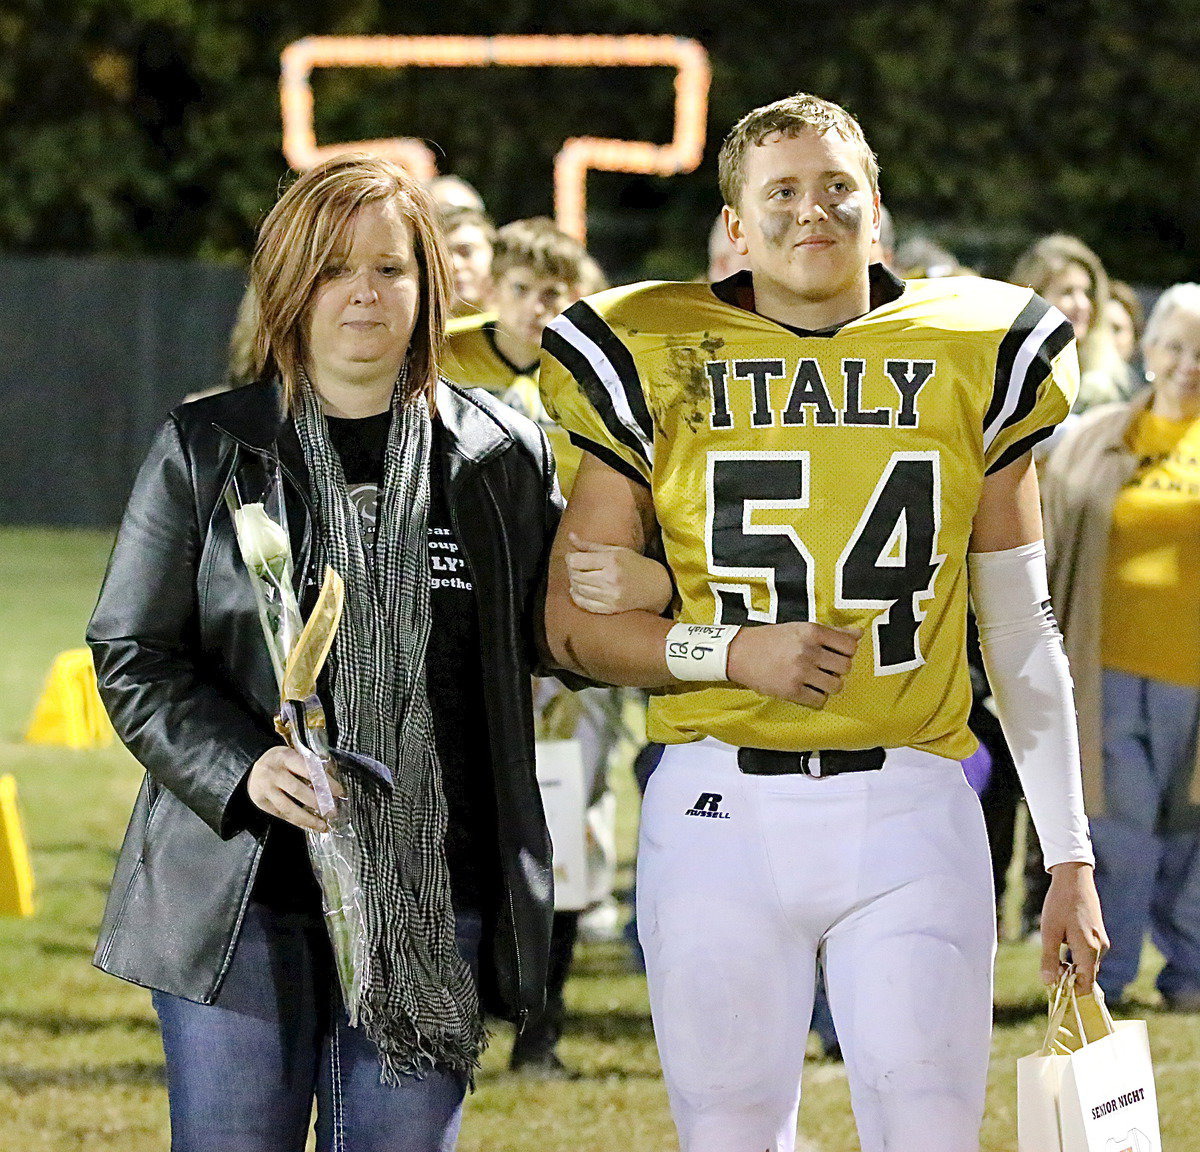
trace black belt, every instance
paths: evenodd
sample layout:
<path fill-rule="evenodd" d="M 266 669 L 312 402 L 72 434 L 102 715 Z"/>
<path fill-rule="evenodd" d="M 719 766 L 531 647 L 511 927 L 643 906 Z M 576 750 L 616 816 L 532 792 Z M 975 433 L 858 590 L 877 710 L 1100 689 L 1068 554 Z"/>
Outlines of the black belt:
<path fill-rule="evenodd" d="M 762 776 L 801 774 L 821 778 L 852 772 L 875 771 L 884 767 L 885 749 L 878 747 L 864 750 L 792 751 L 769 750 L 743 747 L 738 749 L 738 763 L 741 773 Z M 818 758 L 814 764 L 813 756 Z"/>

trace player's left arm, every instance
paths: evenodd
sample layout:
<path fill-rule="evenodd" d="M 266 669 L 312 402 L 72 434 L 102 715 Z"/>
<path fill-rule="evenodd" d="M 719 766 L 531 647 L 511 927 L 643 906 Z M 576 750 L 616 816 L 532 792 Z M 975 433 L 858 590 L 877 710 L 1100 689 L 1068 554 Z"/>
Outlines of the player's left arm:
<path fill-rule="evenodd" d="M 969 563 L 970 592 L 978 622 L 981 648 L 1003 730 L 1011 750 L 1052 879 L 1042 913 L 1042 979 L 1050 984 L 1059 978 L 1061 944 L 1066 943 L 1077 966 L 1079 991 L 1090 991 L 1100 959 L 1108 945 L 1094 882 L 1094 860 L 1084 810 L 1073 688 L 1059 630 L 1050 605 L 1037 478 L 1030 452 L 985 478 L 971 537 Z"/>

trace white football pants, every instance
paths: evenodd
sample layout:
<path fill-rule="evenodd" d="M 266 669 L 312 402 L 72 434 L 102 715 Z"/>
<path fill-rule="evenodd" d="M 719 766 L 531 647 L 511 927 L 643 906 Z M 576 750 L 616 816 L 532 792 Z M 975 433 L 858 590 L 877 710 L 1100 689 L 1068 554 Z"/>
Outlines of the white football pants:
<path fill-rule="evenodd" d="M 995 918 L 990 859 L 981 809 L 957 762 L 907 748 L 888 752 L 883 770 L 826 777 L 743 775 L 731 746 L 710 739 L 668 747 L 649 783 L 642 812 L 637 887 L 639 937 L 645 952 L 655 1032 L 682 1152 L 793 1152 L 818 952 L 824 950 L 830 1004 L 843 1053 L 863 1152 L 978 1152 L 990 1044 Z"/>

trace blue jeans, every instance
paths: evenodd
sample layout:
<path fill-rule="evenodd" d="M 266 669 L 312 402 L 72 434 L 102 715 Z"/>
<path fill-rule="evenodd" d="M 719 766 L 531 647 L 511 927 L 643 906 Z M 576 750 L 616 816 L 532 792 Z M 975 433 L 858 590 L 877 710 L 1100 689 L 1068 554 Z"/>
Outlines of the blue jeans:
<path fill-rule="evenodd" d="M 1146 930 L 1167 961 L 1156 984 L 1166 998 L 1200 993 L 1200 835 L 1194 832 L 1164 832 L 1163 817 L 1167 797 L 1193 769 L 1199 696 L 1196 690 L 1106 669 L 1103 681 L 1104 760 L 1107 814 L 1090 820 L 1097 862 L 1096 881 L 1111 949 L 1100 968 L 1099 981 L 1107 997 L 1117 1000 L 1137 973 Z"/>
<path fill-rule="evenodd" d="M 157 991 L 152 996 L 160 1022 L 166 1059 L 173 1152 L 304 1152 L 315 1096 L 317 1152 L 450 1152 L 456 1145 L 466 1084 L 463 1077 L 439 1070 L 394 1086 L 381 1083 L 379 1054 L 362 1029 L 350 1027 L 343 1009 L 324 925 L 307 917 L 280 913 L 251 902 L 230 967 L 215 1004 L 202 1005 Z M 481 929 L 478 915 L 458 916 L 457 945 L 474 972 L 477 968 Z"/>

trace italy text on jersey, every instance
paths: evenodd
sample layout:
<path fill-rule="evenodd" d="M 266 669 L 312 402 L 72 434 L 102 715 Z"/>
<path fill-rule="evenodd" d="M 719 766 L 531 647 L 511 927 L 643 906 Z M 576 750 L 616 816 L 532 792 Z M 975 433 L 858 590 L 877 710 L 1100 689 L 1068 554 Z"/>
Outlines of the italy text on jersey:
<path fill-rule="evenodd" d="M 984 476 L 1019 456 L 1064 418 L 1078 385 L 1074 348 L 1066 318 L 1026 290 L 982 280 L 912 282 L 896 299 L 827 335 L 804 335 L 721 301 L 700 285 L 648 285 L 606 293 L 574 306 L 547 331 L 541 381 L 546 408 L 585 448 L 649 488 L 682 603 L 680 619 L 751 624 L 803 620 L 863 628 L 867 636 L 844 690 L 819 713 L 730 686 L 702 687 L 655 698 L 650 714 L 654 738 L 672 742 L 709 734 L 733 744 L 783 748 L 845 748 L 908 745 L 959 758 L 974 747 L 965 723 L 971 697 L 964 660 L 967 546 Z"/>

